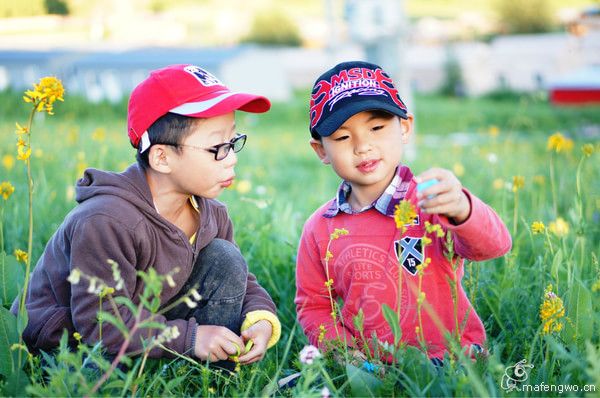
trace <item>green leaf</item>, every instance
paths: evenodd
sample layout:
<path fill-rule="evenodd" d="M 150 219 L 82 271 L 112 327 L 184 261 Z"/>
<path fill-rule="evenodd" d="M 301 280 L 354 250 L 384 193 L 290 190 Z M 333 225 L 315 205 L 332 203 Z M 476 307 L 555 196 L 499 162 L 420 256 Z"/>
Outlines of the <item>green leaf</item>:
<path fill-rule="evenodd" d="M 581 347 L 586 340 L 592 339 L 594 323 L 594 315 L 592 307 L 592 299 L 590 291 L 578 280 L 575 280 L 569 295 L 566 314 L 572 322 L 565 321 L 565 334 L 569 340 L 576 343 Z"/>
<path fill-rule="evenodd" d="M 346 364 L 346 372 L 353 396 L 363 397 L 374 396 L 378 396 L 379 389 L 383 386 L 383 382 L 374 375 L 362 370 L 351 364 Z"/>
<path fill-rule="evenodd" d="M 17 322 L 15 315 L 5 308 L 0 306 L 0 374 L 6 377 L 15 373 L 18 353 L 11 350 L 11 346 L 16 343 L 18 343 Z"/>
<path fill-rule="evenodd" d="M 382 306 L 383 315 L 391 329 L 394 336 L 394 346 L 397 347 L 402 337 L 402 331 L 400 325 L 398 314 L 390 307 L 384 303 Z"/>
<path fill-rule="evenodd" d="M 554 282 L 559 280 L 559 270 L 561 269 L 561 265 L 563 265 L 563 255 L 562 250 L 558 250 L 555 256 L 554 257 L 551 268 L 551 274 L 553 278 Z"/>
<path fill-rule="evenodd" d="M 26 374 L 22 369 L 18 369 L 18 370 L 7 377 L 5 385 L 1 395 L 4 396 L 20 397 L 30 395 L 26 392 L 26 388 L 30 383 L 29 379 Z"/>
<path fill-rule="evenodd" d="M 24 272 L 21 266 L 15 257 L 11 255 L 7 255 L 5 252 L 0 252 L 0 305 L 10 305 L 21 290 L 24 282 Z"/>

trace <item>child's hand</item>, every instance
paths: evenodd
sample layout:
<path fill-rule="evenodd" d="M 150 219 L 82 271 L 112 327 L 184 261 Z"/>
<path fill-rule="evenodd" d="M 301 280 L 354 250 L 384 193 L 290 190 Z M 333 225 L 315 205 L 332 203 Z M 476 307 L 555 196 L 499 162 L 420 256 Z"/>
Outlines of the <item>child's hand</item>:
<path fill-rule="evenodd" d="M 471 209 L 470 202 L 463 190 L 460 182 L 454 174 L 448 170 L 439 168 L 432 168 L 422 173 L 416 177 L 417 182 L 419 183 L 436 178 L 439 182 L 417 193 L 418 204 L 422 211 L 431 214 L 441 214 L 446 216 L 452 220 L 455 224 L 459 224 L 465 221 L 469 216 Z M 431 195 L 433 195 L 432 199 L 427 198 Z"/>
<path fill-rule="evenodd" d="M 241 333 L 244 341 L 252 340 L 254 343 L 250 350 L 239 357 L 239 362 L 242 364 L 249 364 L 261 360 L 264 356 L 267 349 L 267 345 L 272 333 L 272 326 L 270 322 L 266 320 L 262 320 L 257 322 Z"/>
<path fill-rule="evenodd" d="M 211 362 L 228 359 L 230 355 L 237 354 L 239 347 L 243 347 L 243 343 L 242 339 L 226 327 L 211 325 L 198 325 L 196 331 L 196 337 L 194 351 L 196 357 L 203 361 L 207 360 Z"/>

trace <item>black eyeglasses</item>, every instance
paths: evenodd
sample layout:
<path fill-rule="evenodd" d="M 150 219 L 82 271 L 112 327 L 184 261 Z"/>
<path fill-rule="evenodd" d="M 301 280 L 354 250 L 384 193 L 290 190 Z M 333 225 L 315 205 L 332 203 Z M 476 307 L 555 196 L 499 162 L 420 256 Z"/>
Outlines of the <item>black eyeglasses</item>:
<path fill-rule="evenodd" d="M 189 147 L 198 150 L 204 150 L 211 153 L 215 154 L 215 160 L 218 161 L 225 159 L 228 155 L 230 150 L 233 149 L 234 152 L 237 153 L 244 147 L 247 137 L 245 134 L 237 134 L 231 141 L 222 144 L 216 145 L 210 148 L 204 148 L 196 146 L 183 144 L 166 144 L 169 145 L 179 147 Z"/>

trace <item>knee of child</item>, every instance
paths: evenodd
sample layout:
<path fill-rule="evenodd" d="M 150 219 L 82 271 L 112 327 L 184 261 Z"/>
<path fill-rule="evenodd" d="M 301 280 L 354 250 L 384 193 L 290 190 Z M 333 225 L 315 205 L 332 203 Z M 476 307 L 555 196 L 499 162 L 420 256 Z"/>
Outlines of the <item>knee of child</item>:
<path fill-rule="evenodd" d="M 246 262 L 237 246 L 231 242 L 227 240 L 216 238 L 209 243 L 204 250 L 208 253 L 205 253 L 215 259 L 215 263 L 218 264 L 219 272 L 222 275 L 226 275 L 234 277 L 238 275 L 246 277 L 248 271 Z"/>

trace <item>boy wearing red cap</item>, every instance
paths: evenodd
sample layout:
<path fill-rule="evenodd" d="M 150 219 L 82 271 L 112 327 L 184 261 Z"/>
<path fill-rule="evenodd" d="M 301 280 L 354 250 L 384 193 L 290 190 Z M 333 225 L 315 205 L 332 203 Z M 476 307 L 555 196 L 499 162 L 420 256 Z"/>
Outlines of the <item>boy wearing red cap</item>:
<path fill-rule="evenodd" d="M 392 330 L 383 315 L 382 306 L 387 305 L 398 312 L 403 341 L 414 346 L 424 346 L 431 358 L 441 359 L 448 350 L 445 338 L 447 332 L 458 334 L 463 347 L 480 350 L 486 340 L 484 327 L 461 286 L 464 258 L 479 261 L 504 255 L 511 248 L 511 238 L 505 226 L 495 212 L 462 186 L 457 178 L 448 170 L 432 168 L 415 177 L 409 167 L 401 163 L 403 150 L 413 129 L 413 116 L 409 114 L 391 79 L 379 66 L 365 62 L 344 62 L 319 76 L 313 88 L 310 104 L 310 144 L 323 164 L 330 164 L 343 181 L 335 197 L 313 213 L 304 226 L 297 258 L 297 291 L 295 300 L 299 321 L 311 344 L 317 345 L 334 339 L 364 350 L 362 336 L 370 340 L 375 334 L 380 342 L 395 343 Z M 454 242 L 454 257 L 451 264 L 446 257 L 445 240 L 426 231 L 426 225 L 440 224 L 442 232 L 451 232 Z M 409 225 L 396 226 L 395 207 L 403 201 L 410 201 L 416 213 Z M 452 285 L 449 281 L 454 281 L 458 287 L 457 302 L 458 322 L 455 318 Z M 354 319 L 361 311 L 364 317 L 362 330 L 357 329 Z M 343 301 L 340 316 L 332 306 L 339 298 Z M 424 301 L 420 321 L 418 314 L 418 299 Z M 418 190 L 418 183 L 429 184 L 429 187 Z M 421 281 L 418 273 L 425 266 Z M 459 266 L 455 274 L 453 264 Z"/>
<path fill-rule="evenodd" d="M 137 149 L 137 162 L 120 174 L 88 168 L 76 185 L 77 205 L 67 216 L 47 245 L 32 275 L 26 303 L 29 322 L 23 333 L 24 340 L 33 351 L 48 350 L 57 346 L 64 329 L 71 335 L 77 331 L 88 344 L 101 340 L 109 355 L 117 353 L 125 338 L 121 332 L 105 321 L 101 327 L 97 322 L 98 298 L 85 283 L 70 284 L 66 277 L 76 269 L 111 285 L 115 284 L 109 259 L 118 264 L 124 285 L 113 294 L 126 296 L 137 304 L 145 284 L 136 272 L 154 268 L 159 275 L 171 274 L 161 293 L 161 308 L 186 295 L 195 287 L 201 298 L 192 308 L 182 303 L 152 320 L 177 328 L 176 338 L 163 344 L 170 350 L 211 362 L 226 360 L 250 340 L 255 344 L 238 359 L 243 364 L 261 360 L 268 348 L 276 343 L 280 335 L 280 324 L 273 301 L 248 268 L 233 239 L 233 227 L 225 206 L 214 199 L 235 179 L 236 153 L 243 148 L 247 136 L 237 133 L 234 114 L 236 110 L 257 113 L 267 112 L 271 103 L 264 97 L 231 91 L 210 73 L 195 65 L 172 65 L 153 72 L 132 91 L 128 108 L 128 133 L 132 146 Z M 159 330 L 146 330 L 133 334 L 127 352 L 143 349 L 143 340 L 159 334 Z M 136 320 L 125 306 L 120 306 L 119 315 L 130 329 Z M 159 347 L 150 352 L 151 358 L 170 355 Z M 104 311 L 113 312 L 106 301 Z M 19 304 L 15 301 L 12 309 L 15 313 Z M 143 312 L 142 318 L 150 317 L 151 313 Z"/>

